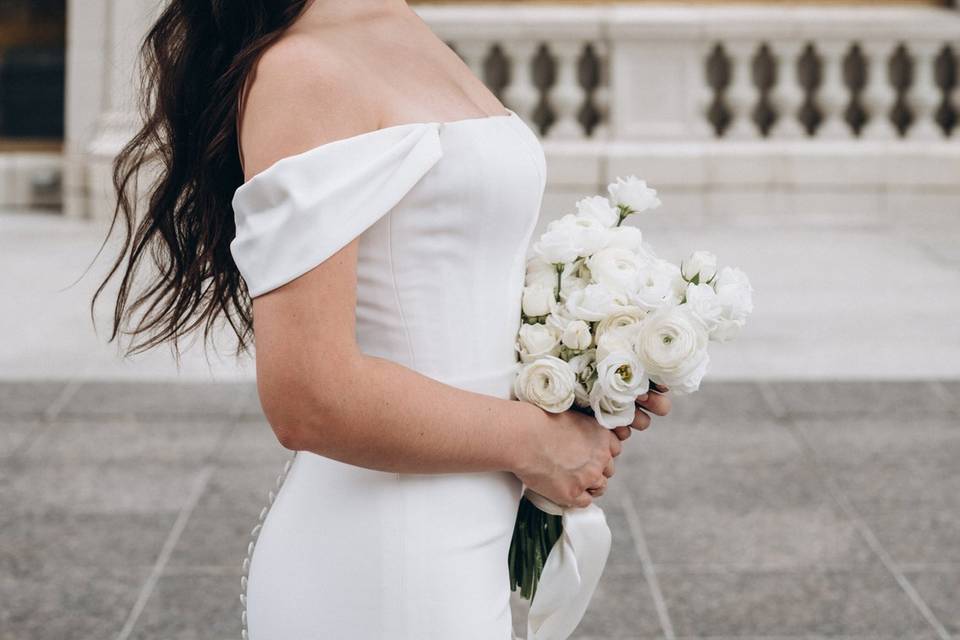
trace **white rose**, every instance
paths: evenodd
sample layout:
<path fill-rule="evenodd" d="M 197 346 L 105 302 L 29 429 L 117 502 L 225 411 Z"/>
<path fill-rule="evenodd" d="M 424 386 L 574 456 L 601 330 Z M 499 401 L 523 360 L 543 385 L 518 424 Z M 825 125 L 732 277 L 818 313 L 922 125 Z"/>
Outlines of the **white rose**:
<path fill-rule="evenodd" d="M 573 291 L 566 297 L 566 313 L 574 318 L 591 322 L 601 320 L 619 308 L 627 305 L 627 298 L 621 294 L 616 294 L 605 286 L 598 284 L 590 284 L 584 288 Z"/>
<path fill-rule="evenodd" d="M 634 325 L 639 325 L 649 312 L 636 306 L 626 306 L 616 310 L 599 322 L 595 329 L 595 335 L 598 340 L 603 335 L 610 330 Z"/>
<path fill-rule="evenodd" d="M 589 348 L 593 339 L 590 330 L 590 326 L 582 320 L 575 320 L 567 324 L 562 334 L 562 343 L 569 349 L 580 351 Z"/>
<path fill-rule="evenodd" d="M 685 280 L 697 284 L 710 283 L 717 274 L 717 257 L 712 253 L 705 251 L 695 251 L 689 257 L 682 261 L 681 266 L 682 275 Z"/>
<path fill-rule="evenodd" d="M 598 380 L 593 386 L 589 396 L 590 406 L 593 410 L 595 418 L 600 425 L 608 429 L 630 425 L 634 420 L 636 413 L 636 405 L 634 401 L 620 401 L 605 395 Z"/>
<path fill-rule="evenodd" d="M 558 413 L 565 411 L 571 407 L 575 399 L 575 389 L 576 383 L 574 371 L 565 361 L 553 356 L 545 356 L 522 366 L 514 382 L 514 393 L 518 399 L 531 403 L 549 412 Z"/>
<path fill-rule="evenodd" d="M 638 213 L 659 207 L 661 203 L 657 195 L 657 191 L 647 186 L 646 182 L 634 176 L 630 176 L 625 179 L 618 177 L 616 181 L 608 186 L 608 191 L 614 203 L 628 208 L 631 213 Z"/>
<path fill-rule="evenodd" d="M 641 230 L 636 227 L 625 224 L 609 229 L 607 247 L 619 247 L 633 251 L 640 252 L 643 245 L 642 234 Z M 644 257 L 647 256 L 640 254 Z"/>
<path fill-rule="evenodd" d="M 719 273 L 716 280 L 713 284 L 717 293 L 717 298 L 722 310 L 720 322 L 711 335 L 712 339 L 721 342 L 727 341 L 736 336 L 746 323 L 746 319 L 753 312 L 753 304 L 752 297 L 753 289 L 745 273 L 738 268 L 724 267 Z"/>
<path fill-rule="evenodd" d="M 678 393 L 687 393 L 697 390 L 709 361 L 707 350 L 708 335 L 705 327 L 697 318 L 681 307 L 667 307 L 651 314 L 644 322 L 635 342 L 636 352 L 648 375 L 653 381 L 667 386 Z"/>
<path fill-rule="evenodd" d="M 553 286 L 546 286 L 538 284 L 525 287 L 523 291 L 522 300 L 522 310 L 525 315 L 529 317 L 547 316 L 556 306 L 555 290 Z"/>
<path fill-rule="evenodd" d="M 585 288 L 589 283 L 589 278 L 584 276 L 589 274 L 585 268 L 583 260 L 578 260 L 565 265 L 560 278 L 560 299 L 565 300 L 569 295 L 573 291 Z"/>
<path fill-rule="evenodd" d="M 664 260 L 657 259 L 645 265 L 640 275 L 638 288 L 631 296 L 631 301 L 635 305 L 647 310 L 654 310 L 665 306 L 679 304 L 686 286 L 679 268 L 675 265 Z"/>
<path fill-rule="evenodd" d="M 597 362 L 597 380 L 596 384 L 600 386 L 605 396 L 618 403 L 634 402 L 639 395 L 646 393 L 649 387 L 649 380 L 643 367 L 637 355 L 628 346 L 624 349 L 610 352 Z M 600 353 L 598 349 L 598 358 Z"/>
<path fill-rule="evenodd" d="M 579 215 L 594 218 L 606 227 L 615 227 L 618 223 L 620 219 L 619 211 L 614 207 L 606 197 L 599 195 L 585 198 L 576 203 L 577 208 Z"/>
<path fill-rule="evenodd" d="M 558 283 L 558 274 L 555 266 L 538 256 L 531 256 L 527 261 L 525 280 L 525 286 L 539 285 L 556 288 Z"/>
<path fill-rule="evenodd" d="M 590 393 L 596 380 L 596 349 L 589 349 L 570 359 L 568 363 L 575 373 L 576 386 L 575 391 L 575 404 L 582 408 L 590 407 Z"/>
<path fill-rule="evenodd" d="M 719 326 L 723 317 L 723 308 L 713 287 L 708 284 L 695 284 L 691 283 L 687 286 L 685 307 L 702 322 L 710 335 Z"/>
<path fill-rule="evenodd" d="M 576 258 L 589 255 L 605 245 L 607 240 L 607 229 L 598 221 L 592 218 L 577 216 L 573 214 L 568 214 L 557 220 L 552 221 L 548 226 L 546 231 L 533 246 L 533 252 L 545 261 L 555 264 L 573 262 Z"/>
<path fill-rule="evenodd" d="M 526 363 L 545 356 L 555 356 L 559 354 L 560 346 L 559 336 L 554 328 L 543 324 L 523 324 L 518 333 L 516 347 L 522 362 Z"/>
<path fill-rule="evenodd" d="M 587 263 L 593 281 L 603 285 L 613 291 L 627 293 L 635 291 L 639 285 L 641 274 L 645 268 L 645 262 L 632 250 L 616 247 L 610 247 L 600 250 L 589 257 Z"/>

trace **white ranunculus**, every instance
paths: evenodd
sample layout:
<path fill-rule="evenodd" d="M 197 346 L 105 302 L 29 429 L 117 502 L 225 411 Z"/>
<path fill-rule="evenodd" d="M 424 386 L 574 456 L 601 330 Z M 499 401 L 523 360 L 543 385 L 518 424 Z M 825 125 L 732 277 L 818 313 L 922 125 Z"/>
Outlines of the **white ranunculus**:
<path fill-rule="evenodd" d="M 646 316 L 648 312 L 640 307 L 634 306 L 627 306 L 616 310 L 599 322 L 595 329 L 595 336 L 599 341 L 599 338 L 610 330 L 634 325 L 639 325 Z"/>
<path fill-rule="evenodd" d="M 524 288 L 522 296 L 522 310 L 525 315 L 529 317 L 547 316 L 556 306 L 555 290 L 553 286 L 536 284 Z"/>
<path fill-rule="evenodd" d="M 647 186 L 646 182 L 634 176 L 630 176 L 626 178 L 619 178 L 608 186 L 608 190 L 611 199 L 615 204 L 627 207 L 631 213 L 640 213 L 660 206 L 661 202 L 657 195 L 657 191 Z"/>
<path fill-rule="evenodd" d="M 524 323 L 519 330 L 516 347 L 522 361 L 526 363 L 545 356 L 555 356 L 559 354 L 560 346 L 560 337 L 554 328 L 544 324 L 528 324 Z"/>
<path fill-rule="evenodd" d="M 595 418 L 600 425 L 608 429 L 630 425 L 634 420 L 636 413 L 636 405 L 634 401 L 622 401 L 607 396 L 603 391 L 598 378 L 591 390 L 589 396 L 590 406 L 593 410 Z"/>
<path fill-rule="evenodd" d="M 645 252 L 642 251 L 643 243 L 643 236 L 641 230 L 636 227 L 627 224 L 623 224 L 609 230 L 607 247 L 618 247 L 637 252 L 644 258 L 646 258 Z"/>
<path fill-rule="evenodd" d="M 602 389 L 605 396 L 618 403 L 634 402 L 639 395 L 646 393 L 649 387 L 649 380 L 639 358 L 628 344 L 625 348 L 610 352 L 597 362 L 597 383 Z M 601 352 L 598 348 L 598 358 Z"/>
<path fill-rule="evenodd" d="M 667 386 L 678 393 L 689 393 L 698 389 L 709 359 L 707 351 L 708 335 L 703 323 L 682 307 L 666 307 L 649 315 L 645 320 L 635 342 L 636 352 L 648 375 L 653 381 Z"/>
<path fill-rule="evenodd" d="M 641 276 L 646 266 L 643 260 L 632 250 L 616 247 L 610 247 L 599 250 L 586 260 L 593 281 L 604 286 L 613 291 L 624 293 L 632 293 L 638 288 Z"/>
<path fill-rule="evenodd" d="M 655 310 L 666 306 L 678 304 L 682 298 L 686 285 L 678 266 L 664 260 L 656 259 L 646 264 L 641 272 L 638 287 L 631 297 L 631 302 L 636 306 L 649 311 Z"/>
<path fill-rule="evenodd" d="M 575 373 L 576 386 L 575 391 L 575 403 L 578 407 L 585 408 L 590 406 L 590 393 L 596 380 L 596 349 L 589 349 L 570 359 L 568 363 Z"/>
<path fill-rule="evenodd" d="M 738 268 L 724 267 L 719 273 L 714 284 L 717 294 L 717 298 L 722 310 L 719 326 L 714 329 L 711 338 L 720 342 L 725 342 L 736 336 L 746 323 L 746 319 L 753 312 L 753 304 L 752 297 L 753 289 L 745 273 Z"/>
<path fill-rule="evenodd" d="M 606 227 L 615 227 L 619 221 L 619 212 L 610 202 L 606 197 L 598 195 L 582 199 L 576 204 L 579 215 L 594 218 Z"/>
<path fill-rule="evenodd" d="M 568 324 L 563 331 L 561 341 L 568 348 L 574 350 L 581 351 L 590 347 L 593 339 L 591 333 L 589 324 L 581 320 L 574 320 Z"/>
<path fill-rule="evenodd" d="M 555 266 L 538 256 L 534 255 L 527 260 L 525 278 L 525 286 L 539 285 L 557 288 L 558 283 L 558 274 Z"/>
<path fill-rule="evenodd" d="M 534 404 L 549 412 L 558 413 L 568 410 L 575 400 L 576 379 L 573 369 L 565 361 L 553 356 L 544 356 L 522 366 L 514 382 L 514 393 L 518 399 Z"/>
<path fill-rule="evenodd" d="M 546 231 L 533 246 L 533 253 L 546 261 L 555 264 L 572 262 L 578 257 L 583 257 L 591 254 L 605 245 L 608 237 L 607 228 L 598 221 L 592 218 L 568 214 L 559 219 L 552 221 L 548 226 Z"/>
<path fill-rule="evenodd" d="M 687 286 L 685 307 L 702 322 L 710 335 L 719 326 L 723 317 L 723 308 L 715 291 L 710 284 L 695 284 L 691 283 Z"/>
<path fill-rule="evenodd" d="M 626 297 L 621 294 L 617 294 L 601 284 L 590 284 L 582 289 L 573 291 L 567 296 L 565 305 L 567 314 L 576 319 L 592 322 L 601 320 L 621 307 L 626 306 L 627 302 Z"/>
<path fill-rule="evenodd" d="M 717 258 L 713 253 L 705 251 L 696 251 L 682 261 L 681 266 L 682 275 L 685 280 L 697 284 L 703 284 L 710 283 L 717 274 L 718 265 Z"/>

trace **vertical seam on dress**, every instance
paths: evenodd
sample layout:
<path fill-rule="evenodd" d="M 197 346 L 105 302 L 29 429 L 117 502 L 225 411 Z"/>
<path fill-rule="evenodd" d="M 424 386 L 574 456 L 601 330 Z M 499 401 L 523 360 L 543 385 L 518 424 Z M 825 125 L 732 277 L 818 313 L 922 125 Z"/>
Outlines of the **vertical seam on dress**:
<path fill-rule="evenodd" d="M 407 345 L 411 368 L 416 369 L 416 360 L 409 330 L 406 318 L 400 298 L 399 287 L 394 266 L 393 251 L 393 243 L 394 239 L 392 222 L 394 213 L 390 212 L 387 215 L 387 256 L 395 302 Z"/>

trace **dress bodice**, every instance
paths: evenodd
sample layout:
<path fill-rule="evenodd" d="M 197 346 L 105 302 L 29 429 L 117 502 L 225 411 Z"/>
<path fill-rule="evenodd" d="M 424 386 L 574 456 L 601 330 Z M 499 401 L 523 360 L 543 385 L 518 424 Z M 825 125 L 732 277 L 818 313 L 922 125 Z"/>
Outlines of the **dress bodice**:
<path fill-rule="evenodd" d="M 232 199 L 237 233 L 229 248 L 252 297 L 261 295 L 306 273 L 359 236 L 356 336 L 362 352 L 392 360 L 444 382 L 498 395 L 507 395 L 515 365 L 514 343 L 518 327 L 527 247 L 537 221 L 545 182 L 545 160 L 538 138 L 516 113 L 442 122 L 401 124 L 329 143 L 280 160 L 239 187 Z"/>

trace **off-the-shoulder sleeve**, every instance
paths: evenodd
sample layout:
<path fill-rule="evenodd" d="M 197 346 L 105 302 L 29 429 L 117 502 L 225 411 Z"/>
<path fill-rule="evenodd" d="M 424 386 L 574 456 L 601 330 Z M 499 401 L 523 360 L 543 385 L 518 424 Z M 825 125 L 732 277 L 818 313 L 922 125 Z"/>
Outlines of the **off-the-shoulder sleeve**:
<path fill-rule="evenodd" d="M 237 233 L 230 245 L 231 253 L 252 298 L 289 282 L 317 266 L 363 232 L 394 207 L 442 157 L 437 123 L 419 123 L 391 127 L 332 142 L 280 160 L 239 187 L 232 200 Z"/>

